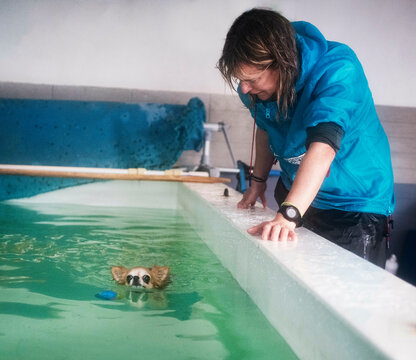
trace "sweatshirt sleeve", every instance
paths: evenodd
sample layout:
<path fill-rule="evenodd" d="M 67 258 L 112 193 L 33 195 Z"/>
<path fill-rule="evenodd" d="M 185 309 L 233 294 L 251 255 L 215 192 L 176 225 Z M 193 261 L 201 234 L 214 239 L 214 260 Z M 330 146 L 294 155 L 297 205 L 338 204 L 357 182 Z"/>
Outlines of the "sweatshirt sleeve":
<path fill-rule="evenodd" d="M 372 101 L 368 96 L 368 84 L 360 63 L 352 56 L 326 59 L 326 64 L 318 66 L 314 71 L 315 83 L 310 102 L 306 108 L 303 117 L 306 128 L 313 127 L 321 123 L 328 122 L 338 124 L 345 133 L 349 131 L 353 130 L 354 125 L 351 121 L 360 112 L 363 107 L 363 102 Z"/>

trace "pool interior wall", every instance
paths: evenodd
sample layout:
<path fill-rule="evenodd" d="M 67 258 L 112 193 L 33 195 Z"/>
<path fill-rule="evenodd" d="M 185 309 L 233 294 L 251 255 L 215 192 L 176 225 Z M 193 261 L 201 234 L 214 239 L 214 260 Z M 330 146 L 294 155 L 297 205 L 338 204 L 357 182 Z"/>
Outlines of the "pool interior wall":
<path fill-rule="evenodd" d="M 230 272 L 301 359 L 414 359 L 416 352 L 416 289 L 398 278 L 302 228 L 298 230 L 299 238 L 296 243 L 278 243 L 266 242 L 247 234 L 246 229 L 252 225 L 273 217 L 274 211 L 258 207 L 247 210 L 236 209 L 236 204 L 241 195 L 229 187 L 229 197 L 224 196 L 225 184 L 194 184 L 150 182 L 110 181 L 90 184 L 59 190 L 59 201 L 66 203 L 100 206 L 134 206 L 171 209 L 180 208 L 187 212 L 192 226 Z M 54 202 L 55 194 L 52 192 L 12 202 Z"/>

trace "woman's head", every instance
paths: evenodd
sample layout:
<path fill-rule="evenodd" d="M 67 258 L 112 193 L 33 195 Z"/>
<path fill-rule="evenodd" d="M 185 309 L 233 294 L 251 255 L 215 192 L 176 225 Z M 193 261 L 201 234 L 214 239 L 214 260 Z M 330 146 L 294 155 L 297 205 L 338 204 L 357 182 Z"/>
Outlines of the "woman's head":
<path fill-rule="evenodd" d="M 253 96 L 257 96 L 262 100 L 267 100 L 263 98 L 272 90 L 279 106 L 279 113 L 285 115 L 289 107 L 295 100 L 295 85 L 298 73 L 298 57 L 294 30 L 290 22 L 278 13 L 274 11 L 262 9 L 252 9 L 239 16 L 232 25 L 227 35 L 222 55 L 218 63 L 218 67 L 226 81 L 235 89 L 237 81 L 241 83 L 242 90 Z M 253 87 L 257 81 L 260 86 L 262 82 L 267 82 L 267 89 L 262 93 L 262 86 Z M 270 84 L 273 80 L 277 81 L 271 90 Z"/>

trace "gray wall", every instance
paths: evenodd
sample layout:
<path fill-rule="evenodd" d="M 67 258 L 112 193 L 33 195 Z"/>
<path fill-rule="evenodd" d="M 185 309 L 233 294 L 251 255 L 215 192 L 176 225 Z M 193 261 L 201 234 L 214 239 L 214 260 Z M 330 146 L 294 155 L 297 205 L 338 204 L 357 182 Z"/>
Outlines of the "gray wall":
<path fill-rule="evenodd" d="M 412 46 L 416 35 L 416 0 L 266 0 L 164 0 L 90 0 L 86 1 L 62 0 L 0 0 L 0 80 L 12 82 L 147 89 L 169 91 L 181 91 L 230 94 L 215 66 L 220 56 L 226 34 L 234 19 L 244 11 L 256 6 L 269 7 L 280 12 L 291 21 L 305 20 L 315 24 L 328 39 L 348 44 L 357 54 L 364 67 L 375 100 L 378 104 L 416 107 L 416 99 L 411 91 L 416 80 L 416 47 Z"/>

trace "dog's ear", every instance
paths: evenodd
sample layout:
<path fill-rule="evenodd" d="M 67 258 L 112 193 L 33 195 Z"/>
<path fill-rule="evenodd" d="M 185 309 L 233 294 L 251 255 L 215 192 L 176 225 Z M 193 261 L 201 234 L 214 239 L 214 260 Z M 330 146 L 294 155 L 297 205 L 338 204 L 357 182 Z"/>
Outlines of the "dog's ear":
<path fill-rule="evenodd" d="M 128 269 L 122 266 L 112 266 L 111 269 L 112 276 L 114 280 L 121 284 L 124 284 L 126 279 L 126 274 L 127 276 Z"/>
<path fill-rule="evenodd" d="M 168 279 L 169 271 L 169 267 L 167 266 L 161 266 L 161 267 L 154 265 L 150 270 L 153 276 L 152 275 L 153 282 L 155 287 L 163 287 Z"/>

